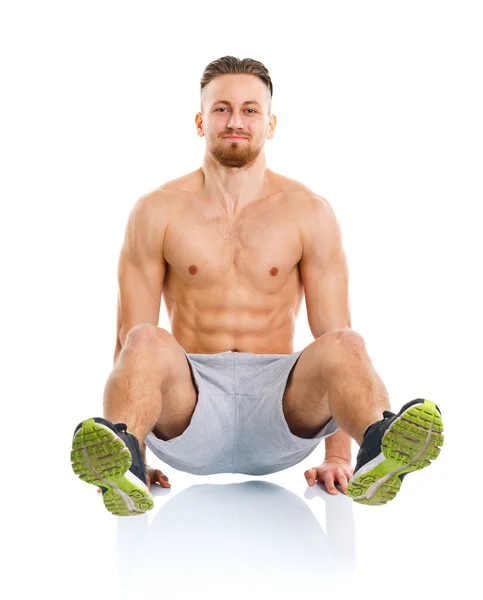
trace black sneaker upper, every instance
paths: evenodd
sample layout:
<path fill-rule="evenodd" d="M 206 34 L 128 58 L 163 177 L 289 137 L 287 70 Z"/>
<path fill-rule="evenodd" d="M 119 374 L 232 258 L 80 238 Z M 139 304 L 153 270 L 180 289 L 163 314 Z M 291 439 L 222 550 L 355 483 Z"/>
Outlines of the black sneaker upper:
<path fill-rule="evenodd" d="M 368 427 L 364 433 L 363 440 L 357 455 L 357 461 L 354 474 L 364 465 L 379 455 L 382 450 L 381 444 L 383 435 L 394 420 L 398 417 L 412 405 L 424 403 L 424 399 L 416 399 L 405 404 L 397 414 L 390 411 L 383 411 L 384 419 L 377 421 Z M 441 412 L 437 406 L 436 407 L 441 415 Z"/>
<path fill-rule="evenodd" d="M 364 465 L 373 459 L 381 453 L 381 444 L 383 435 L 391 423 L 395 420 L 396 415 L 388 410 L 383 412 L 384 419 L 377 421 L 368 427 L 364 433 L 363 440 L 357 455 L 357 461 L 353 472 L 356 473 Z"/>
<path fill-rule="evenodd" d="M 132 458 L 132 463 L 129 470 L 138 477 L 141 481 L 147 485 L 147 475 L 144 461 L 137 438 L 131 433 L 127 431 L 127 424 L 119 423 L 114 425 L 117 430 L 117 434 L 124 442 L 130 451 Z"/>
<path fill-rule="evenodd" d="M 147 486 L 147 477 L 144 460 L 140 450 L 139 442 L 133 434 L 127 431 L 127 425 L 123 423 L 119 423 L 115 424 L 101 417 L 98 417 L 93 420 L 107 427 L 113 431 L 117 436 L 121 438 L 124 443 L 131 453 L 132 461 L 131 465 L 129 469 L 132 473 L 138 477 Z M 103 494 L 107 491 L 107 488 L 100 486 Z M 82 426 L 81 422 L 77 427 L 74 433 Z"/>

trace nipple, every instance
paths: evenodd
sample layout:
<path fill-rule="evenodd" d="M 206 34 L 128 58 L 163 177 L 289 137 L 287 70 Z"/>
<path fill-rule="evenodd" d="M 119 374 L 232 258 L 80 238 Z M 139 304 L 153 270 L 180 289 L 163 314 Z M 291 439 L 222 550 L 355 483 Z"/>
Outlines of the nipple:
<path fill-rule="evenodd" d="M 191 265 L 188 270 L 191 275 L 195 275 L 197 273 L 198 269 L 195 265 Z"/>
<path fill-rule="evenodd" d="M 278 273 L 278 269 L 276 267 L 272 267 L 270 271 L 270 273 L 272 276 L 276 276 Z"/>

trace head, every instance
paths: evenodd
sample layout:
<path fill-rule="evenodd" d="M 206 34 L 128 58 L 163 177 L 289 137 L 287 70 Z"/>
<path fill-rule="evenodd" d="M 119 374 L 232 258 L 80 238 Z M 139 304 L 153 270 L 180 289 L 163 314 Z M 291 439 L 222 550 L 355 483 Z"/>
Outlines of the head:
<path fill-rule="evenodd" d="M 277 118 L 271 114 L 271 103 L 273 92 L 272 82 L 267 69 L 263 64 L 252 59 L 241 59 L 230 56 L 225 56 L 214 61 L 206 67 L 200 83 L 201 111 L 195 117 L 198 135 L 206 137 L 207 149 L 217 162 L 226 167 L 239 168 L 249 165 L 254 161 L 263 149 L 266 139 L 273 139 Z M 244 140 L 227 139 L 227 136 L 242 136 Z"/>

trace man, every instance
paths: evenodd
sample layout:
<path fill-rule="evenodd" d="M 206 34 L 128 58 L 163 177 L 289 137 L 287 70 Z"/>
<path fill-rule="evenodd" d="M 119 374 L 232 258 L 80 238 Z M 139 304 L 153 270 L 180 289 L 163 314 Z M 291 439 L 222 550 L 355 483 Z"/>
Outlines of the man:
<path fill-rule="evenodd" d="M 338 222 L 328 201 L 300 183 L 267 169 L 263 144 L 275 134 L 276 117 L 271 114 L 272 83 L 266 67 L 257 61 L 227 56 L 209 63 L 201 81 L 201 111 L 196 116 L 197 133 L 207 141 L 202 168 L 165 184 L 138 200 L 129 217 L 118 268 L 119 289 L 116 349 L 113 368 L 104 392 L 104 417 L 86 419 L 75 428 L 71 457 L 74 471 L 82 479 L 101 488 L 105 505 L 115 515 L 138 515 L 153 507 L 150 484 L 171 487 L 166 475 L 146 464 L 146 444 L 158 458 L 177 469 L 196 474 L 237 473 L 260 475 L 276 472 L 299 463 L 325 438 L 324 463 L 305 472 L 307 483 L 323 482 L 330 493 L 337 493 L 335 484 L 356 501 L 377 506 L 395 497 L 405 474 L 423 468 L 438 456 L 443 441 L 441 413 L 433 401 L 418 399 L 409 402 L 396 414 L 391 412 L 387 390 L 370 361 L 362 336 L 352 330 L 348 297 L 348 270 Z M 302 351 L 293 352 L 294 328 L 304 293 L 309 324 L 315 340 Z M 172 333 L 157 327 L 162 293 L 170 320 Z M 354 474 L 351 462 L 351 437 L 360 445 Z"/>

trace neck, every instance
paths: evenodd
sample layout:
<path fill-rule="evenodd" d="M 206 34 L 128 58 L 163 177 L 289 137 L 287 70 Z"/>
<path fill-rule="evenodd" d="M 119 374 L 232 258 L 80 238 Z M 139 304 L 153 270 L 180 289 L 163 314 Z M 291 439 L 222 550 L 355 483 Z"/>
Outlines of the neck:
<path fill-rule="evenodd" d="M 251 202 L 262 197 L 267 177 L 267 171 L 265 153 L 262 151 L 251 165 L 247 167 L 238 168 L 224 167 L 214 160 L 211 154 L 206 151 L 200 173 L 202 179 L 201 186 L 203 195 L 221 207 L 227 214 L 232 215 Z"/>

